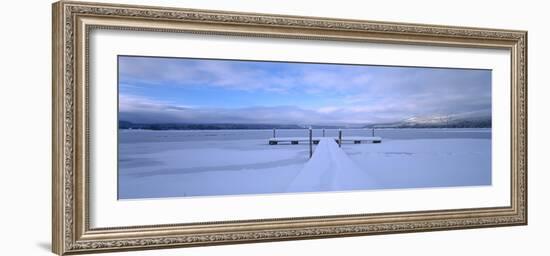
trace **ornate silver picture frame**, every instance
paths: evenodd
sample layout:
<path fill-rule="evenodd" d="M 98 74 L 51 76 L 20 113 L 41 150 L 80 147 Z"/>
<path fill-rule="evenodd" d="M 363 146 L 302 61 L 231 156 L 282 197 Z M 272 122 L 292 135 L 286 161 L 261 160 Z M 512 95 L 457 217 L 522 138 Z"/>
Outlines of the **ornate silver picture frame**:
<path fill-rule="evenodd" d="M 527 31 L 461 27 L 308 17 L 140 6 L 61 1 L 53 4 L 53 51 L 52 70 L 53 74 L 52 195 L 53 199 L 52 238 L 52 251 L 60 255 L 82 253 L 225 244 L 383 234 L 521 225 L 527 225 Z M 284 217 L 277 215 L 266 218 L 169 222 L 159 220 L 158 224 L 136 225 L 124 224 L 98 228 L 91 224 L 97 212 L 90 188 L 103 186 L 90 176 L 94 161 L 90 146 L 94 142 L 90 103 L 103 95 L 90 93 L 92 76 L 90 67 L 96 59 L 90 57 L 91 34 L 95 31 L 122 31 L 153 32 L 159 37 L 169 34 L 215 35 L 245 38 L 280 39 L 298 40 L 302 43 L 317 42 L 346 42 L 431 47 L 453 47 L 457 49 L 495 49 L 509 51 L 509 85 L 506 89 L 510 99 L 499 99 L 509 104 L 509 125 L 506 129 L 510 147 L 506 151 L 510 158 L 505 176 L 509 178 L 507 197 L 509 204 L 478 207 L 351 213 L 347 214 L 314 214 Z"/>

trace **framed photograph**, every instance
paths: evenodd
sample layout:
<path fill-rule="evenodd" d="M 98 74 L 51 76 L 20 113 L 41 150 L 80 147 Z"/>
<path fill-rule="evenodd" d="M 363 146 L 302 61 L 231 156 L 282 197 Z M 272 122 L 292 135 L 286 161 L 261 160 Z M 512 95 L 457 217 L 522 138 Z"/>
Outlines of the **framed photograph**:
<path fill-rule="evenodd" d="M 62 1 L 53 4 L 53 251 L 59 255 L 94 252 L 208 245 L 505 226 L 527 225 L 527 32 L 507 30 L 244 13 Z"/>

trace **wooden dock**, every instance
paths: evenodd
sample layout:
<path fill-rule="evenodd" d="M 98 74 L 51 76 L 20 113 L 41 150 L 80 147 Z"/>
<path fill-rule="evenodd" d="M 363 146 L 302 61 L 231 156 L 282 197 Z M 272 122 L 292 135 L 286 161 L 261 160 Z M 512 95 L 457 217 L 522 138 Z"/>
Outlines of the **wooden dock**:
<path fill-rule="evenodd" d="M 303 168 L 291 182 L 287 188 L 287 192 L 310 192 L 342 190 L 360 189 L 362 190 L 376 187 L 377 181 L 369 174 L 367 170 L 362 169 L 355 164 L 349 157 L 335 142 L 332 137 L 321 138 L 320 143 L 316 148 L 313 157 L 305 164 Z"/>
<path fill-rule="evenodd" d="M 355 136 L 352 136 L 348 137 L 342 137 L 342 143 L 351 143 L 355 144 L 368 143 L 380 143 L 382 142 L 382 138 L 380 137 L 367 137 Z M 335 138 L 335 139 L 338 144 L 338 138 Z"/>
<path fill-rule="evenodd" d="M 309 137 L 278 137 L 274 138 L 269 138 L 269 145 L 288 144 L 309 144 Z M 349 137 L 342 137 L 342 144 L 349 143 L 357 144 L 368 143 L 382 143 L 382 137 L 369 137 L 351 136 Z M 337 143 L 339 143 L 339 137 L 312 137 L 312 144 L 318 144 L 323 138 L 332 139 Z"/>

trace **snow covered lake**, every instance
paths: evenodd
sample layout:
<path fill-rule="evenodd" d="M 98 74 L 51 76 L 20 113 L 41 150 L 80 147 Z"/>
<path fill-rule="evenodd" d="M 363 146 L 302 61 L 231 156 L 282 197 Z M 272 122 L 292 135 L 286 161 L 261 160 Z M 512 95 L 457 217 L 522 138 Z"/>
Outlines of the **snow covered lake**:
<path fill-rule="evenodd" d="M 273 136 L 273 130 L 227 130 L 175 131 L 119 130 L 118 197 L 124 199 L 205 196 L 251 194 L 311 192 L 380 189 L 396 189 L 438 187 L 491 185 L 491 129 L 377 129 L 374 134 L 383 138 L 381 144 L 343 144 L 341 149 L 332 145 L 333 141 L 323 141 L 312 149 L 334 157 L 315 156 L 310 163 L 308 144 L 290 145 L 269 145 L 267 140 Z M 277 137 L 306 137 L 309 131 L 304 130 L 277 130 Z M 345 129 L 342 136 L 372 136 L 371 129 Z M 337 137 L 337 129 L 325 131 L 325 137 Z M 322 137 L 322 129 L 315 129 L 313 136 Z M 346 170 L 337 173 L 333 170 Z"/>

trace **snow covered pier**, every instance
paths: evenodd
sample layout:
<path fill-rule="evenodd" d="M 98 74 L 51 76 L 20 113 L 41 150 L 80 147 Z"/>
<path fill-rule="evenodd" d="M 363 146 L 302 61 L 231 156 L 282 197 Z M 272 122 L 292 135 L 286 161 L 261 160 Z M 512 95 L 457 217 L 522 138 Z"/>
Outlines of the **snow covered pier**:
<path fill-rule="evenodd" d="M 358 189 L 368 189 L 376 186 L 377 182 L 367 171 L 362 169 L 355 164 L 349 157 L 335 142 L 331 137 L 321 138 L 320 144 L 317 147 L 313 156 L 288 186 L 287 191 L 297 192 L 304 191 L 328 191 Z"/>
<path fill-rule="evenodd" d="M 298 144 L 302 143 L 309 144 L 309 137 L 279 137 L 275 138 L 269 138 L 269 145 L 286 144 Z M 353 137 L 342 137 L 341 142 L 344 143 L 351 143 L 355 144 L 368 143 L 382 143 L 382 137 L 361 137 L 355 136 Z M 332 137 L 312 137 L 312 144 L 319 144 L 320 140 L 325 139 L 323 138 L 329 139 L 333 139 L 337 143 L 339 143 L 339 137 L 330 138 Z"/>

